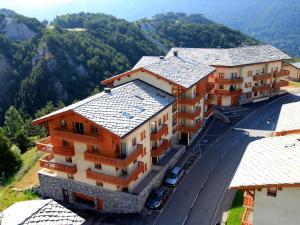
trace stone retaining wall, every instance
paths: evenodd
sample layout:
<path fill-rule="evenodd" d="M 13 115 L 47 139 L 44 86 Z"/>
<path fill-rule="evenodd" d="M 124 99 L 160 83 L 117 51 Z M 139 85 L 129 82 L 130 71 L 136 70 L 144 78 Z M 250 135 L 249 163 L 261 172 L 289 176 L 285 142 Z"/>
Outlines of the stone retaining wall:
<path fill-rule="evenodd" d="M 97 207 L 97 200 L 98 198 L 102 199 L 103 203 L 103 212 L 118 213 L 135 213 L 140 212 L 143 208 L 146 200 L 151 190 L 158 187 L 164 179 L 165 175 L 169 168 L 173 167 L 180 158 L 185 151 L 185 147 L 181 147 L 169 161 L 166 165 L 159 167 L 155 167 L 152 169 L 157 169 L 160 171 L 158 173 L 146 187 L 137 195 L 130 193 L 123 192 L 117 191 L 113 191 L 97 186 L 87 184 L 69 179 L 67 179 L 51 175 L 43 172 L 39 172 L 40 190 L 42 197 L 49 197 L 54 199 L 64 201 L 63 193 L 63 189 L 68 190 L 69 196 L 69 201 L 74 204 L 74 197 L 73 193 L 78 192 L 95 198 L 95 204 Z"/>

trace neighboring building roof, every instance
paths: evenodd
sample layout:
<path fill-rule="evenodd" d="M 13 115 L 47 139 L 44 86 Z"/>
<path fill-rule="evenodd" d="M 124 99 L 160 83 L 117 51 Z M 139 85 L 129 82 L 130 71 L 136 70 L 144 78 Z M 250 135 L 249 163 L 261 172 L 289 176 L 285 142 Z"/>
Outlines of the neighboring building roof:
<path fill-rule="evenodd" d="M 124 136 L 145 122 L 176 100 L 176 98 L 154 87 L 139 80 L 135 80 L 112 89 L 110 93 L 103 92 L 66 107 L 62 109 L 49 114 L 35 121 L 41 120 L 68 111 L 73 111 L 119 136 L 122 137 Z"/>
<path fill-rule="evenodd" d="M 144 66 L 155 62 L 159 60 L 161 58 L 158 56 L 143 56 L 138 62 L 132 69 L 133 70 Z"/>
<path fill-rule="evenodd" d="M 297 130 L 300 131 L 300 101 L 297 102 L 285 104 L 282 105 L 281 108 L 277 122 L 275 130 L 275 132 L 281 132 Z"/>
<path fill-rule="evenodd" d="M 84 224 L 85 220 L 79 216 L 63 206 L 51 199 L 46 200 L 35 200 L 19 202 L 14 204 L 5 210 L 3 212 L 3 217 L 1 225 L 42 225 L 46 224 L 57 225 L 79 225 Z"/>
<path fill-rule="evenodd" d="M 137 64 L 134 68 L 136 69 L 140 66 L 147 70 L 159 75 L 164 78 L 182 86 L 186 88 L 190 87 L 211 73 L 215 71 L 215 68 L 192 59 L 188 60 L 180 57 L 172 56 L 170 57 L 159 58 L 155 60 L 152 56 L 150 60 L 143 57 Z M 150 64 L 145 65 L 148 61 Z"/>
<path fill-rule="evenodd" d="M 300 62 L 296 62 L 295 63 L 291 63 L 289 64 L 295 67 L 295 68 L 300 69 Z"/>
<path fill-rule="evenodd" d="M 225 48 L 172 48 L 167 56 L 172 56 L 174 51 L 178 51 L 178 56 L 189 60 L 193 59 L 206 64 L 214 66 L 236 66 L 261 63 L 280 60 L 291 59 L 291 57 L 286 54 L 278 49 L 270 45 L 255 45 L 257 46 L 240 47 L 223 49 Z"/>
<path fill-rule="evenodd" d="M 230 188 L 237 189 L 253 189 L 256 187 L 283 186 L 287 186 L 300 185 L 300 140 L 299 142 L 300 135 L 287 135 L 287 136 L 264 138 L 253 142 L 249 144 L 244 155 L 230 184 Z"/>

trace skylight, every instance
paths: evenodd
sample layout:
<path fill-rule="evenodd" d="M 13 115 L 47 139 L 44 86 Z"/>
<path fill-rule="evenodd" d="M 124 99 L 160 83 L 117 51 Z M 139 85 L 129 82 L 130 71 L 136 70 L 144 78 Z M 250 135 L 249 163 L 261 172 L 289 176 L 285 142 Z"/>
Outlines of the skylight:
<path fill-rule="evenodd" d="M 134 95 L 135 97 L 141 100 L 144 100 L 144 98 L 138 95 Z"/>
<path fill-rule="evenodd" d="M 156 95 L 162 98 L 163 98 L 167 97 L 165 95 L 161 93 L 157 93 Z"/>
<path fill-rule="evenodd" d="M 122 115 L 128 119 L 132 119 L 133 117 L 130 113 L 126 112 L 122 112 Z"/>
<path fill-rule="evenodd" d="M 141 106 L 135 106 L 136 109 L 140 112 L 142 112 L 146 110 Z"/>

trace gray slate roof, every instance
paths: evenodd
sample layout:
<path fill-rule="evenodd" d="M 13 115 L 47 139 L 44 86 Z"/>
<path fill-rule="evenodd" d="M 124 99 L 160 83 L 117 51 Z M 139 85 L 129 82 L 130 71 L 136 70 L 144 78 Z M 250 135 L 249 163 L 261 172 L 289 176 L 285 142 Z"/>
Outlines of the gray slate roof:
<path fill-rule="evenodd" d="M 169 80 L 186 88 L 189 88 L 202 79 L 207 76 L 215 70 L 215 68 L 192 59 L 186 59 L 179 57 L 172 56 L 170 57 L 166 57 L 162 59 L 158 57 L 143 57 L 137 64 L 134 68 L 143 67 L 143 68 L 161 76 Z"/>
<path fill-rule="evenodd" d="M 295 62 L 297 63 L 290 63 L 290 64 L 298 69 L 300 69 L 300 62 Z"/>
<path fill-rule="evenodd" d="M 111 93 L 107 93 L 103 92 L 66 107 L 60 110 L 58 110 L 39 119 L 41 119 L 71 110 L 77 113 L 110 131 L 118 136 L 122 137 L 136 128 L 148 120 L 153 116 L 175 101 L 176 98 L 158 89 L 139 80 L 135 80 L 130 82 L 112 89 L 111 88 Z"/>
<path fill-rule="evenodd" d="M 243 65 L 260 63 L 288 59 L 292 58 L 286 54 L 278 49 L 270 45 L 257 45 L 255 46 L 241 47 L 224 49 L 220 48 L 172 48 L 167 56 L 172 56 L 174 51 L 178 51 L 178 56 L 189 60 L 193 59 L 198 61 L 209 65 L 220 66 L 236 66 Z"/>
<path fill-rule="evenodd" d="M 45 224 L 54 225 L 79 225 L 84 224 L 85 220 L 79 216 L 63 206 L 51 199 L 46 200 L 37 200 L 25 201 L 16 203 L 5 210 L 3 212 L 4 217 L 3 218 L 2 225 L 47 225 Z"/>
<path fill-rule="evenodd" d="M 275 130 L 275 132 L 289 131 L 294 130 L 300 130 L 300 101 L 292 103 L 282 105 L 281 108 L 277 122 Z"/>
<path fill-rule="evenodd" d="M 247 148 L 230 185 L 231 188 L 239 188 L 252 186 L 290 184 L 300 184 L 300 140 L 299 142 L 300 135 L 288 135 L 286 136 L 265 138 L 250 143 Z"/>

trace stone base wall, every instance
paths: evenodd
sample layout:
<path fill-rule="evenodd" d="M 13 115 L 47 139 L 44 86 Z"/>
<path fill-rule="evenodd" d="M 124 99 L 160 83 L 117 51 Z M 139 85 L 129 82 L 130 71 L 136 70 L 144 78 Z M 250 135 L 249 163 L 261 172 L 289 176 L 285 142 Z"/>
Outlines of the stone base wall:
<path fill-rule="evenodd" d="M 92 185 L 73 180 L 51 175 L 43 172 L 39 172 L 40 192 L 43 197 L 49 197 L 58 200 L 64 201 L 63 190 L 64 189 L 68 191 L 69 201 L 71 203 L 76 203 L 74 197 L 74 192 L 78 192 L 95 198 L 95 204 L 97 207 L 97 199 L 101 199 L 103 202 L 103 207 L 102 212 L 117 213 L 136 213 L 140 212 L 143 208 L 146 200 L 149 194 L 153 188 L 157 188 L 163 180 L 168 170 L 175 165 L 185 151 L 185 147 L 182 147 L 177 150 L 175 154 L 169 161 L 166 165 L 162 166 L 156 166 L 152 168 L 159 171 L 157 174 L 141 192 L 137 195 L 130 193 L 123 192 L 117 191 L 112 191 L 99 186 Z"/>

